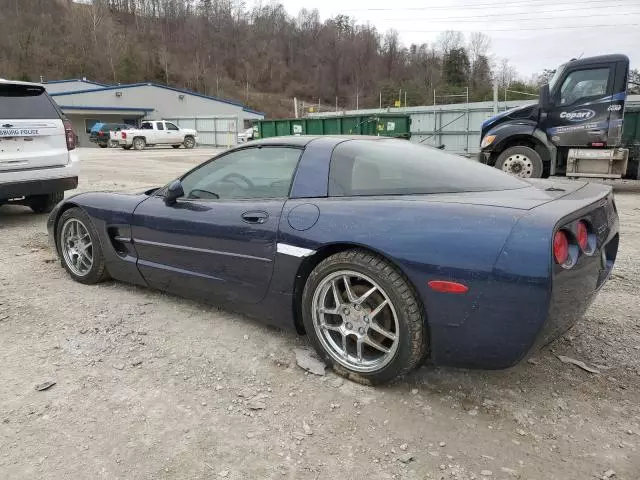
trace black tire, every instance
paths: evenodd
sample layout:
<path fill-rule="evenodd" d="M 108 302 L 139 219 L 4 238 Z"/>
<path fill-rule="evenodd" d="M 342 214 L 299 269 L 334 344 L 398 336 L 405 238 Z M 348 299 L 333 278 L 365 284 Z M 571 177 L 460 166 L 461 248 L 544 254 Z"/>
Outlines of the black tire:
<path fill-rule="evenodd" d="M 177 145 L 172 145 L 173 148 L 176 149 L 180 148 L 181 145 L 179 144 Z"/>
<path fill-rule="evenodd" d="M 46 195 L 42 195 L 32 196 L 27 198 L 27 203 L 34 213 L 50 213 L 53 209 L 59 202 L 63 200 L 64 196 L 64 192 L 57 192 L 50 194 Z"/>
<path fill-rule="evenodd" d="M 318 264 L 307 279 L 302 296 L 302 312 L 304 325 L 311 344 L 325 362 L 333 368 L 336 373 L 359 383 L 370 385 L 387 383 L 407 373 L 417 366 L 426 357 L 428 340 L 423 307 L 415 290 L 407 278 L 398 268 L 382 257 L 366 250 L 352 249 L 332 255 Z M 398 319 L 398 344 L 392 359 L 378 370 L 363 373 L 350 369 L 336 360 L 324 347 L 314 326 L 313 311 L 313 300 L 316 289 L 322 286 L 322 281 L 332 274 L 343 270 L 347 270 L 366 275 L 378 284 L 393 305 Z"/>
<path fill-rule="evenodd" d="M 134 149 L 139 151 L 144 150 L 146 146 L 146 142 L 144 138 L 140 137 L 137 137 L 133 139 L 132 145 Z"/>
<path fill-rule="evenodd" d="M 75 281 L 85 284 L 94 284 L 99 283 L 109 278 L 102 249 L 97 231 L 90 218 L 82 209 L 76 207 L 64 211 L 58 220 L 56 228 L 56 245 L 63 267 Z M 75 273 L 69 266 L 62 251 L 62 241 L 61 236 L 63 227 L 69 219 L 77 219 L 85 226 L 89 234 L 92 245 L 92 250 L 93 262 L 91 268 L 87 274 L 82 276 Z"/>
<path fill-rule="evenodd" d="M 106 144 L 100 143 L 102 144 L 98 144 L 100 148 L 107 148 L 108 146 L 108 144 Z"/>
<path fill-rule="evenodd" d="M 186 137 L 185 138 L 183 144 L 186 149 L 190 149 L 194 148 L 196 144 L 195 139 L 193 136 L 188 136 Z"/>
<path fill-rule="evenodd" d="M 513 175 L 525 178 L 542 178 L 544 173 L 544 164 L 541 157 L 536 151 L 531 148 L 523 146 L 515 146 L 508 148 L 501 153 L 496 160 L 495 167 Z"/>
<path fill-rule="evenodd" d="M 121 147 L 126 150 L 129 150 L 133 147 L 129 145 Z"/>

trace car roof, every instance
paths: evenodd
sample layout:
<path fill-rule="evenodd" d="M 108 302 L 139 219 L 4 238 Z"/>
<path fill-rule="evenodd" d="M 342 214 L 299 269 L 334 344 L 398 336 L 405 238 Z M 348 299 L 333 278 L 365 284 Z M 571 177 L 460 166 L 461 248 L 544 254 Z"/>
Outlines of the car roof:
<path fill-rule="evenodd" d="M 13 85 L 21 85 L 26 86 L 39 87 L 44 88 L 44 87 L 41 83 L 27 82 L 23 81 L 11 80 L 0 78 L 0 84 Z"/>

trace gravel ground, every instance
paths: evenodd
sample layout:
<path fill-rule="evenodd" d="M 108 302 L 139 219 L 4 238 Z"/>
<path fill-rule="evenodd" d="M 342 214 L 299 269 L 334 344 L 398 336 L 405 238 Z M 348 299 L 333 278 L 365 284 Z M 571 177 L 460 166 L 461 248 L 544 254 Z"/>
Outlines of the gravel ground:
<path fill-rule="evenodd" d="M 306 346 L 305 340 L 290 332 L 277 331 L 245 317 L 150 290 L 113 282 L 90 287 L 71 282 L 48 248 L 44 217 L 21 207 L 0 207 L 0 478 L 5 479 L 370 479 L 573 479 L 606 478 L 637 480 L 640 476 L 640 303 L 636 292 L 640 279 L 640 187 L 625 183 L 616 196 L 622 226 L 621 245 L 614 274 L 584 318 L 566 336 L 511 370 L 493 372 L 424 367 L 392 386 L 373 389 L 345 381 L 329 372 L 324 376 L 310 375 L 297 367 L 293 349 Z M 161 184 L 211 155 L 213 151 L 152 150 L 141 153 L 116 150 L 84 150 L 81 189 L 127 189 Z M 596 368 L 600 373 L 589 373 L 574 365 L 561 363 L 556 355 L 567 355 Z M 47 381 L 57 384 L 41 392 L 34 387 Z"/>

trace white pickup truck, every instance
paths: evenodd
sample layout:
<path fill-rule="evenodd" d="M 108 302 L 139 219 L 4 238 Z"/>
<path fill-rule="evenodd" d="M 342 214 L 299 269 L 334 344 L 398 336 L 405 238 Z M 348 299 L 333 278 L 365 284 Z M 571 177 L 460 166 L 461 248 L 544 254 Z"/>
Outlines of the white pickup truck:
<path fill-rule="evenodd" d="M 125 149 L 143 150 L 146 146 L 161 145 L 170 145 L 174 148 L 178 148 L 182 145 L 188 149 L 194 148 L 197 142 L 198 136 L 197 130 L 181 128 L 170 122 L 166 121 L 157 121 L 143 121 L 139 129 L 127 129 L 116 133 L 118 145 Z"/>

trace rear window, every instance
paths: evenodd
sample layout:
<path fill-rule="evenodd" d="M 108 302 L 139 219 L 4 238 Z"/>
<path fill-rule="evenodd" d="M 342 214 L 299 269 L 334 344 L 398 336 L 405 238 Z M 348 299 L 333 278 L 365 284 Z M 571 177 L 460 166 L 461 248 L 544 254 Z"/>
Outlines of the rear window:
<path fill-rule="evenodd" d="M 28 86 L 8 84 L 0 84 L 0 119 L 49 119 L 60 118 L 58 111 L 51 100 L 42 87 Z"/>
<path fill-rule="evenodd" d="M 334 150 L 331 161 L 329 180 L 329 196 L 397 195 L 447 193 L 506 190 L 526 187 L 530 185 L 496 169 L 459 156 L 446 153 L 437 149 L 401 140 L 352 140 L 339 144 Z"/>

